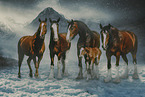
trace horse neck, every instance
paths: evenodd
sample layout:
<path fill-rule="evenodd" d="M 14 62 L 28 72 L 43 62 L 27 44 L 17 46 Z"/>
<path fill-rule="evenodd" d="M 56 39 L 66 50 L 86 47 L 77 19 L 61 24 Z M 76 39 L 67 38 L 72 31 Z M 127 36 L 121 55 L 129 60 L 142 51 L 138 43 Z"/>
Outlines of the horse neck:
<path fill-rule="evenodd" d="M 119 34 L 118 30 L 119 32 L 119 30 L 115 28 L 112 28 L 111 31 L 111 33 L 109 33 L 109 38 L 110 36 L 109 41 L 110 47 L 112 44 L 113 43 L 115 42 L 119 44 L 120 41 L 118 33 Z"/>
<path fill-rule="evenodd" d="M 40 39 L 40 35 L 39 37 L 40 32 L 40 28 L 38 28 L 37 32 L 33 35 L 34 39 L 34 43 L 37 45 L 41 45 L 40 46 L 43 44 L 44 40 L 45 39 Z"/>

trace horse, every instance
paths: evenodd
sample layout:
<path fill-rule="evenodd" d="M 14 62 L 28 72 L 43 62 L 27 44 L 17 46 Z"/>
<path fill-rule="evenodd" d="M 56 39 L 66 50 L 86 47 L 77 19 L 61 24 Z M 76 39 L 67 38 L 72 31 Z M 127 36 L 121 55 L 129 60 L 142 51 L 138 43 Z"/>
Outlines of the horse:
<path fill-rule="evenodd" d="M 100 46 L 100 37 L 99 33 L 95 31 L 91 31 L 86 24 L 81 21 L 75 20 L 70 20 L 72 21 L 68 21 L 68 30 L 66 40 L 70 42 L 78 33 L 79 35 L 79 39 L 77 43 L 77 50 L 78 62 L 79 60 L 78 64 L 79 68 L 79 72 L 77 78 L 77 79 L 81 79 L 83 78 L 82 67 L 82 57 L 79 57 L 81 48 L 89 47 L 93 47 L 91 48 L 95 47 L 99 48 Z M 98 65 L 95 59 L 96 66 L 98 66 Z M 86 55 L 85 58 L 86 60 Z"/>
<path fill-rule="evenodd" d="M 97 71 L 96 75 L 94 71 L 92 71 L 94 67 L 95 59 L 97 59 L 97 64 L 99 64 L 100 58 L 100 57 L 102 53 L 100 49 L 96 47 L 94 48 L 89 47 L 85 47 L 84 49 L 83 47 L 80 55 L 80 57 L 82 57 L 86 55 L 86 57 L 87 57 L 85 61 L 86 61 L 87 65 L 87 80 L 93 78 L 94 78 L 95 74 L 98 79 L 99 77 L 99 70 L 97 67 L 96 71 Z M 91 63 L 90 65 L 88 64 Z"/>
<path fill-rule="evenodd" d="M 64 33 L 59 33 L 59 24 L 58 24 L 60 20 L 60 18 L 57 20 L 53 20 L 52 22 L 51 18 L 49 18 L 50 24 L 51 22 L 50 29 L 51 33 L 50 38 L 50 42 L 49 46 L 50 52 L 51 63 L 51 67 L 50 67 L 51 69 L 49 77 L 51 79 L 55 78 L 54 77 L 54 56 L 57 55 L 58 60 L 57 64 L 58 72 L 57 77 L 58 79 L 62 78 L 62 76 L 60 70 L 60 59 L 63 65 L 62 71 L 63 75 L 66 75 L 65 67 L 65 63 L 66 55 L 67 51 L 70 49 L 71 43 L 70 44 L 67 40 L 66 42 L 66 35 L 68 34 Z"/>
<path fill-rule="evenodd" d="M 137 63 L 136 55 L 137 51 L 138 44 L 137 37 L 133 32 L 124 30 L 119 30 L 111 25 L 109 23 L 108 25 L 103 27 L 100 23 L 100 25 L 101 33 L 100 31 L 102 43 L 102 47 L 106 52 L 107 61 L 107 65 L 108 71 L 107 76 L 104 81 L 107 82 L 111 81 L 112 80 L 111 73 L 111 57 L 113 54 L 116 58 L 116 62 L 117 76 L 115 78 L 114 82 L 120 83 L 119 82 L 121 81 L 119 75 L 119 63 L 120 57 L 121 55 L 126 64 L 126 66 L 124 74 L 123 73 L 122 78 L 128 78 L 128 60 L 126 55 L 129 53 L 131 53 L 133 58 L 134 70 L 133 78 L 138 78 L 137 67 L 136 65 Z"/>
<path fill-rule="evenodd" d="M 30 70 L 29 76 L 31 77 L 33 76 L 32 73 L 32 69 L 30 65 L 31 60 L 33 59 L 33 61 L 35 65 L 36 72 L 35 73 L 35 77 L 39 77 L 39 75 L 38 70 L 40 62 L 43 56 L 43 54 L 45 50 L 45 42 L 44 44 L 45 35 L 47 32 L 47 18 L 45 18 L 45 21 L 41 21 L 40 17 L 39 19 L 39 23 L 40 22 L 37 32 L 32 36 L 24 36 L 21 38 L 20 39 L 18 42 L 18 64 L 19 68 L 18 75 L 19 79 L 21 76 L 20 70 L 21 66 L 24 56 L 24 55 L 28 56 L 27 63 Z M 38 62 L 37 63 L 36 57 L 38 58 Z"/>

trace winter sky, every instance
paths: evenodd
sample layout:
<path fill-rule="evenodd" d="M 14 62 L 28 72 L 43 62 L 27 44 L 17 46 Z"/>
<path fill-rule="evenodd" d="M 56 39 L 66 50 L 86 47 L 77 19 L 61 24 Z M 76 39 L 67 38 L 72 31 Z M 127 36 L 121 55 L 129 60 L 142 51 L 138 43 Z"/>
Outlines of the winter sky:
<path fill-rule="evenodd" d="M 144 4 L 142 0 L 118 0 L 94 0 L 40 0 L 12 0 L 1 0 L 0 3 L 0 10 L 1 16 L 0 14 L 0 19 L 6 22 L 9 21 L 20 24 L 24 24 L 29 23 L 43 10 L 48 7 L 52 7 L 53 8 L 57 11 L 62 14 L 68 19 L 87 19 L 95 22 L 101 20 L 111 21 L 113 19 L 118 19 L 118 18 L 122 19 L 126 20 L 124 19 L 136 20 L 144 18 L 144 13 L 143 15 L 144 9 Z"/>

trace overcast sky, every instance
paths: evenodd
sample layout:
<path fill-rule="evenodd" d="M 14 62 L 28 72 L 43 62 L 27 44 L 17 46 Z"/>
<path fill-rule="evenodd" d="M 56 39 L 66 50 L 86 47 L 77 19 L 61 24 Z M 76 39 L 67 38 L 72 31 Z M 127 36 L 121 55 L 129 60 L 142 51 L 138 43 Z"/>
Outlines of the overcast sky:
<path fill-rule="evenodd" d="M 53 8 L 57 11 L 62 14 L 68 19 L 86 19 L 91 20 L 96 22 L 100 20 L 104 20 L 119 19 L 123 18 L 124 19 L 143 19 L 145 16 L 144 11 L 145 9 L 144 4 L 144 0 L 0 0 L 0 14 L 1 12 L 0 18 L 1 20 L 10 21 L 14 21 L 17 23 L 28 23 L 32 21 L 41 11 L 48 7 L 52 7 Z"/>

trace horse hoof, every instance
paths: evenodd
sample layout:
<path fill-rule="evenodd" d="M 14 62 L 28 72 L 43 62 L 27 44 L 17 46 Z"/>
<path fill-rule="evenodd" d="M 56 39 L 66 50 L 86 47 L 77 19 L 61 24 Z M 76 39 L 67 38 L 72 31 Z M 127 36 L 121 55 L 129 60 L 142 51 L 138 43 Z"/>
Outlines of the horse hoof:
<path fill-rule="evenodd" d="M 106 83 L 111 82 L 111 79 L 104 79 L 105 84 Z"/>
<path fill-rule="evenodd" d="M 82 79 L 83 79 L 83 76 L 79 76 L 75 79 L 79 79 L 77 80 Z"/>
<path fill-rule="evenodd" d="M 123 79 L 127 79 L 128 77 L 128 75 L 124 75 L 120 77 Z"/>
<path fill-rule="evenodd" d="M 121 80 L 120 79 L 116 79 L 112 81 L 117 84 L 121 82 Z"/>
<path fill-rule="evenodd" d="M 18 78 L 21 78 L 21 76 L 22 75 L 18 74 Z"/>
<path fill-rule="evenodd" d="M 139 78 L 138 74 L 134 73 L 133 75 L 133 79 L 138 79 Z"/>
<path fill-rule="evenodd" d="M 32 79 L 33 75 L 33 74 L 29 74 L 29 75 Z"/>

